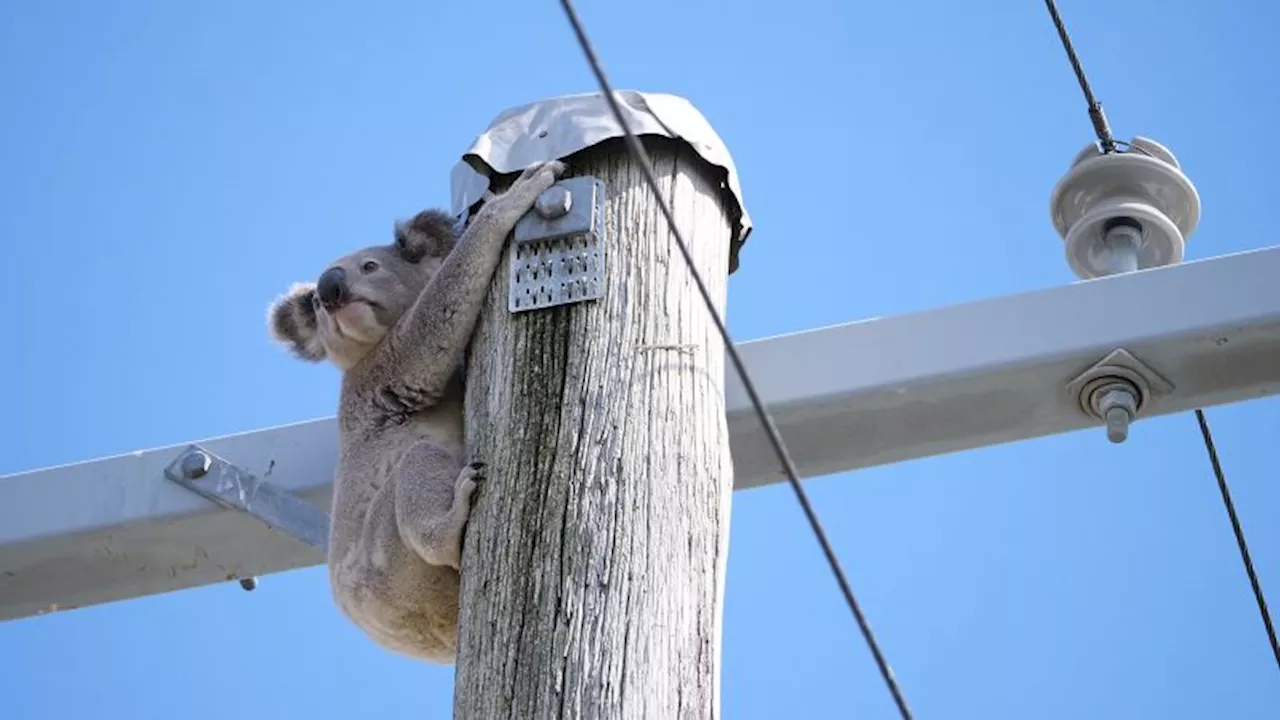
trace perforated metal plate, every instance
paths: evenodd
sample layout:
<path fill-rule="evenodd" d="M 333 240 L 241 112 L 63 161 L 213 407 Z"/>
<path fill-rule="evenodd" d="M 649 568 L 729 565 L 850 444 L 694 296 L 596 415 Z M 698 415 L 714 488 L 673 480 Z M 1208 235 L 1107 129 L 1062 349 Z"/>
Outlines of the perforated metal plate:
<path fill-rule="evenodd" d="M 545 193 L 538 206 L 520 219 L 514 230 L 514 246 L 510 255 L 509 311 L 513 313 L 597 299 L 603 295 L 606 232 L 604 215 L 605 187 L 603 182 L 588 175 L 562 180 Z M 546 218 L 541 211 L 545 206 L 563 206 L 563 202 L 554 202 L 554 196 L 566 192 L 569 196 L 568 212 L 558 217 Z"/>

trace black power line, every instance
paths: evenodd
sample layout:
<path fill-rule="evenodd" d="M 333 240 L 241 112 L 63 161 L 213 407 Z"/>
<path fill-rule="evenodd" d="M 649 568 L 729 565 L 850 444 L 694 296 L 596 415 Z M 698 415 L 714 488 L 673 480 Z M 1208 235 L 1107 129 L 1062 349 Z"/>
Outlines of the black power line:
<path fill-rule="evenodd" d="M 883 655 L 835 554 L 799 480 L 798 472 L 770 414 L 765 407 L 698 271 L 681 232 L 659 186 L 646 152 L 626 121 L 584 28 L 570 0 L 560 1 L 616 121 L 624 131 L 628 150 L 632 158 L 640 167 L 648 186 L 653 193 L 668 224 L 670 230 L 724 342 L 725 348 L 738 372 L 752 404 L 763 426 L 835 577 L 867 643 L 903 720 L 911 720 L 912 716 L 891 669 Z"/>
<path fill-rule="evenodd" d="M 1202 409 L 1196 409 L 1195 413 L 1224 504 L 1229 517 L 1241 557 L 1256 600 L 1270 645 L 1278 666 L 1280 666 L 1280 645 L 1259 580 L 1255 571 L 1244 533 L 1235 510 L 1225 475 L 1220 463 L 1206 417 Z"/>
<path fill-rule="evenodd" d="M 1101 104 L 1097 100 L 1077 55 L 1064 24 L 1059 14 L 1054 0 L 1045 0 L 1048 9 L 1087 103 L 1089 116 L 1104 153 L 1112 153 L 1115 149 L 1115 142 Z"/>
<path fill-rule="evenodd" d="M 1243 530 L 1239 522 L 1223 470 L 1220 463 L 1206 417 L 1201 409 L 1196 409 L 1195 413 L 1202 436 L 1233 531 L 1262 619 L 1269 642 L 1278 666 L 1280 666 L 1280 646 L 1262 589 L 1256 574 Z M 1054 0 L 1045 0 L 1047 7 L 1089 107 L 1090 118 L 1105 152 L 1113 151 L 1116 145 L 1101 106 L 1094 95 L 1087 77 L 1075 52 L 1064 24 L 1057 10 Z"/>

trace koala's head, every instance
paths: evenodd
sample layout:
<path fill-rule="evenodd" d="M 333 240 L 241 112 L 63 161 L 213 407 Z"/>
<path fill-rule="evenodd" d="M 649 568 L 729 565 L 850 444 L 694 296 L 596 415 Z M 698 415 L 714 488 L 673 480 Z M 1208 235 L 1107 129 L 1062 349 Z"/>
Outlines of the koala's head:
<path fill-rule="evenodd" d="M 427 209 L 409 221 L 396 223 L 393 244 L 365 248 L 335 260 L 314 282 L 296 283 L 268 308 L 268 323 L 272 335 L 301 359 L 317 363 L 327 359 L 345 371 L 355 366 L 384 336 L 410 307 L 436 272 L 456 241 L 452 218 L 440 211 Z"/>

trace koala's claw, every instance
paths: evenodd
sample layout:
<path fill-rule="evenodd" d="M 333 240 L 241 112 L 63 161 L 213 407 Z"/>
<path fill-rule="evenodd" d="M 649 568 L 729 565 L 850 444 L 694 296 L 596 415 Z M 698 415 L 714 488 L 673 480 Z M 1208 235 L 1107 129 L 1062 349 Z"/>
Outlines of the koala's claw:
<path fill-rule="evenodd" d="M 482 462 L 473 462 L 462 469 L 458 476 L 455 486 L 455 503 L 461 502 L 468 505 L 476 489 L 485 478 L 483 470 L 486 465 Z"/>
<path fill-rule="evenodd" d="M 524 169 L 520 176 L 519 180 L 530 180 L 535 178 L 543 172 L 549 172 L 553 180 L 560 178 L 566 170 L 566 165 L 563 161 L 557 160 L 547 161 L 547 162 L 530 166 Z"/>
<path fill-rule="evenodd" d="M 557 160 L 552 160 L 543 165 L 543 168 L 547 170 L 552 174 L 554 178 L 559 178 L 567 171 L 567 165 L 563 161 Z"/>

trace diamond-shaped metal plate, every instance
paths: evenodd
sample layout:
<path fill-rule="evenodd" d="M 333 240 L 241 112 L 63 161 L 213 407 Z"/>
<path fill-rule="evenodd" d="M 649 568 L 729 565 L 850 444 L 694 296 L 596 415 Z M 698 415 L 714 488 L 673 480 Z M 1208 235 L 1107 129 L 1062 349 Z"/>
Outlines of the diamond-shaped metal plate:
<path fill-rule="evenodd" d="M 533 209 L 520 219 L 514 228 L 514 246 L 510 255 L 509 311 L 513 313 L 596 299 L 603 295 L 606 233 L 604 219 L 605 184 L 589 175 L 562 180 L 553 187 L 568 190 L 571 199 L 569 213 L 549 220 Z"/>

